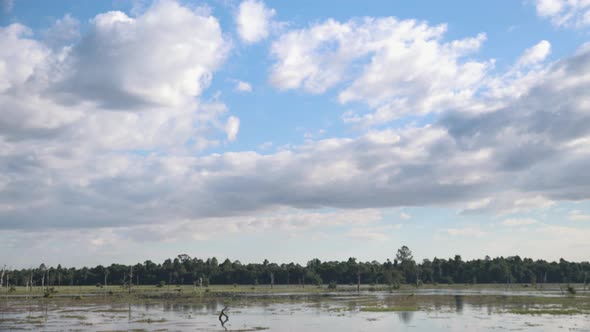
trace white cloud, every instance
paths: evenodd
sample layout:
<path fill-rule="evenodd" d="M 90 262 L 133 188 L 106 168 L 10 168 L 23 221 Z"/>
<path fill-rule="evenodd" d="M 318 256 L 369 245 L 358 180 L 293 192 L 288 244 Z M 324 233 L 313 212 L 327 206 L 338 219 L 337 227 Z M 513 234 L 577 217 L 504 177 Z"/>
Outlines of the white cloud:
<path fill-rule="evenodd" d="M 546 59 L 546 58 L 550 53 L 551 45 L 547 40 L 543 40 L 534 46 L 526 50 L 517 62 L 517 66 L 527 66 L 537 64 L 542 61 Z"/>
<path fill-rule="evenodd" d="M 344 118 L 345 122 L 372 125 L 388 122 L 408 114 L 424 114 L 440 111 L 466 103 L 481 83 L 485 74 L 492 65 L 492 61 L 477 61 L 466 59 L 467 55 L 479 49 L 486 37 L 483 33 L 475 37 L 446 42 L 442 40 L 446 29 L 446 25 L 430 26 L 425 23 L 412 20 L 399 20 L 390 17 L 377 19 L 372 18 L 354 19 L 343 23 L 333 20 L 328 20 L 305 29 L 293 30 L 285 33 L 272 45 L 271 52 L 276 61 L 272 68 L 270 82 L 279 89 L 291 89 L 302 88 L 308 92 L 318 94 L 341 83 L 346 83 L 338 98 L 341 103 L 361 102 L 373 109 L 375 113 L 363 114 L 347 113 Z M 362 71 L 354 70 L 363 62 Z"/>
<path fill-rule="evenodd" d="M 444 232 L 445 232 L 449 235 L 455 237 L 474 237 L 479 238 L 484 236 L 488 234 L 485 232 L 478 228 L 470 227 L 465 227 L 463 228 L 453 228 L 445 229 Z"/>
<path fill-rule="evenodd" d="M 0 27 L 0 43 L 3 47 L 0 48 L 0 93 L 26 82 L 33 74 L 36 69 L 44 63 L 49 55 L 49 50 L 43 45 L 32 39 L 27 38 L 33 33 L 30 29 L 20 24 L 16 23 L 5 27 Z"/>
<path fill-rule="evenodd" d="M 403 213 L 400 213 L 399 217 L 404 220 L 408 220 L 411 219 L 411 215 L 401 212 Z"/>
<path fill-rule="evenodd" d="M 524 226 L 531 225 L 537 223 L 537 220 L 529 218 L 509 218 L 511 219 L 506 219 L 501 223 L 502 225 L 511 227 L 518 226 Z"/>
<path fill-rule="evenodd" d="M 272 18 L 276 13 L 274 9 L 270 9 L 266 7 L 263 1 L 255 0 L 244 0 L 239 6 L 236 21 L 239 36 L 245 43 L 254 43 L 264 39 L 269 36 L 269 31 L 272 26 Z"/>
<path fill-rule="evenodd" d="M 568 218 L 569 220 L 574 221 L 590 221 L 590 214 L 584 213 L 582 211 L 578 210 L 573 210 L 569 212 Z"/>
<path fill-rule="evenodd" d="M 63 101 L 73 103 L 84 101 L 93 101 L 103 108 L 130 110 L 152 106 L 181 106 L 200 95 L 203 89 L 209 85 L 212 74 L 225 59 L 228 49 L 228 43 L 224 40 L 218 21 L 214 17 L 202 15 L 173 1 L 160 1 L 140 16 L 132 18 L 121 12 L 114 11 L 97 15 L 92 21 L 89 31 L 73 49 L 70 56 L 64 61 L 67 66 L 57 90 Z"/>
<path fill-rule="evenodd" d="M 206 102 L 199 98 L 224 58 L 218 55 L 228 48 L 215 18 L 170 2 L 162 2 L 134 18 L 118 12 L 99 15 L 72 46 L 56 48 L 29 37 L 27 27 L 13 25 L 0 29 L 0 110 L 0 228 L 10 232 L 53 229 L 106 229 L 133 228 L 127 235 L 173 242 L 176 235 L 205 238 L 221 223 L 228 222 L 228 229 L 238 232 L 249 224 L 274 229 L 268 218 L 293 229 L 305 229 L 314 221 L 327 222 L 335 215 L 280 218 L 267 217 L 283 209 L 346 209 L 346 222 L 356 223 L 375 218 L 365 209 L 412 206 L 467 206 L 468 213 L 511 213 L 550 206 L 558 201 L 589 200 L 590 179 L 583 177 L 590 162 L 590 123 L 587 92 L 590 88 L 590 45 L 582 46 L 574 55 L 551 64 L 541 64 L 526 81 L 500 78 L 502 91 L 512 91 L 495 103 L 467 92 L 469 103 L 475 99 L 482 106 L 479 113 L 461 107 L 441 113 L 435 123 L 374 130 L 356 136 L 310 140 L 299 146 L 287 145 L 273 153 L 262 154 L 251 151 L 206 154 L 194 153 L 200 148 L 222 143 L 210 137 L 212 130 L 232 141 L 239 131 L 239 119 L 230 115 L 226 106 L 215 98 Z M 357 80 L 365 79 L 376 63 L 391 64 L 388 42 L 405 41 L 401 53 L 425 52 L 424 68 L 408 63 L 417 70 L 407 92 L 406 110 L 419 110 L 421 103 L 449 88 L 449 97 L 464 87 L 469 90 L 477 88 L 477 83 L 454 81 L 470 68 L 462 53 L 478 49 L 483 37 L 443 42 L 444 26 L 434 27 L 410 21 L 369 20 L 340 23 L 332 21 L 282 36 L 304 44 L 306 40 L 318 44 L 309 51 L 286 53 L 312 56 L 289 58 L 278 67 L 293 70 L 284 81 L 297 87 L 330 86 L 346 81 L 354 62 L 365 57 L 375 57 L 340 92 L 351 90 L 357 96 L 372 97 L 353 86 Z M 487 232 L 470 227 L 446 229 L 448 235 L 482 236 Z M 312 70 L 304 66 L 300 77 L 289 61 L 310 61 Z M 84 236 L 85 241 L 108 247 L 108 237 Z M 383 81 L 384 104 L 397 93 L 390 89 L 388 78 Z M 187 52 L 164 58 L 159 50 L 177 47 Z M 448 62 L 450 73 L 437 65 L 429 51 Z M 430 72 L 433 78 L 452 80 L 451 87 L 425 80 Z M 138 62 L 139 50 L 155 51 Z M 379 237 L 379 231 L 365 230 L 365 237 Z M 108 56 L 99 59 L 93 56 L 96 48 Z M 205 45 L 218 52 L 198 52 Z M 149 80 L 140 80 L 138 72 L 145 72 Z M 351 43 L 341 47 L 333 40 Z M 185 31 L 192 31 L 187 45 Z M 118 68 L 133 61 L 132 68 Z M 435 96 L 430 106 L 442 101 Z M 395 76 L 392 84 L 402 84 Z"/>
<path fill-rule="evenodd" d="M 236 138 L 239 130 L 240 122 L 239 118 L 238 118 L 234 116 L 230 116 L 227 120 L 225 127 L 225 131 L 227 136 L 228 141 L 234 141 Z"/>
<path fill-rule="evenodd" d="M 590 1 L 586 0 L 535 0 L 537 14 L 542 17 L 550 19 L 553 25 L 560 27 L 573 27 L 578 28 L 590 26 Z"/>
<path fill-rule="evenodd" d="M 242 92 L 247 93 L 252 92 L 252 85 L 247 82 L 241 81 L 237 80 L 239 81 L 236 81 L 235 90 L 239 92 Z"/>

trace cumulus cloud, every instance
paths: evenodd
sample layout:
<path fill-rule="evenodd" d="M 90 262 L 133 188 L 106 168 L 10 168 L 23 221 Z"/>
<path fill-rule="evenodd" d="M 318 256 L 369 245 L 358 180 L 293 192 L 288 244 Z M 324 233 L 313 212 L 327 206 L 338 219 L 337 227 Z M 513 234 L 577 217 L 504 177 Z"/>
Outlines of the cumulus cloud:
<path fill-rule="evenodd" d="M 590 26 L 590 2 L 585 0 L 535 0 L 536 11 L 539 16 L 550 19 L 553 25 L 560 27 L 571 27 L 580 28 Z"/>
<path fill-rule="evenodd" d="M 520 226 L 524 226 L 531 225 L 537 223 L 537 220 L 530 218 L 509 218 L 511 219 L 506 219 L 500 223 L 502 224 L 502 225 L 511 227 Z"/>
<path fill-rule="evenodd" d="M 431 26 L 426 23 L 413 20 L 400 20 L 390 17 L 355 19 L 345 22 L 339 22 L 331 19 L 304 29 L 288 31 L 272 44 L 271 53 L 275 59 L 270 78 L 271 83 L 279 89 L 292 89 L 301 88 L 316 95 L 344 82 L 346 86 L 339 92 L 338 99 L 341 103 L 362 102 L 375 111 L 368 114 L 347 113 L 344 117 L 345 122 L 369 125 L 385 123 L 409 114 L 426 114 L 443 110 L 466 103 L 480 84 L 485 74 L 492 66 L 492 62 L 470 60 L 467 56 L 480 48 L 486 37 L 484 33 L 473 37 L 445 42 L 443 38 L 447 28 L 443 25 Z M 364 64 L 358 73 L 359 62 Z"/>
<path fill-rule="evenodd" d="M 453 228 L 445 229 L 445 232 L 449 235 L 455 237 L 474 237 L 479 238 L 484 236 L 488 233 L 487 232 L 480 230 L 482 229 L 471 227 L 466 227 L 462 228 Z"/>
<path fill-rule="evenodd" d="M 94 101 L 103 108 L 131 110 L 143 108 L 147 106 L 179 106 L 200 95 L 203 89 L 209 85 L 213 73 L 225 59 L 228 48 L 223 38 L 219 23 L 214 17 L 206 16 L 171 1 L 160 1 L 139 17 L 129 17 L 124 13 L 115 11 L 97 15 L 92 21 L 89 31 L 73 49 L 65 61 L 66 68 L 62 74 L 61 80 L 55 89 L 62 102 L 78 103 L 84 101 Z"/>
<path fill-rule="evenodd" d="M 239 130 L 240 122 L 238 118 L 234 116 L 230 116 L 227 120 L 225 127 L 225 131 L 227 136 L 228 141 L 234 141 L 236 138 Z"/>
<path fill-rule="evenodd" d="M 534 69 L 535 80 L 504 80 L 501 91 L 512 91 L 494 102 L 469 92 L 479 84 L 473 81 L 490 63 L 463 61 L 463 55 L 478 48 L 483 36 L 448 42 L 441 41 L 445 27 L 392 19 L 351 21 L 345 24 L 331 21 L 281 37 L 273 48 L 292 45 L 308 40 L 318 45 L 274 66 L 286 80 L 274 82 L 289 87 L 335 86 L 346 79 L 351 61 L 368 56 L 375 60 L 363 65 L 358 75 L 339 92 L 373 99 L 354 83 L 370 76 L 376 64 L 392 64 L 389 42 L 399 46 L 404 66 L 414 52 L 433 52 L 449 65 L 450 74 L 444 73 L 430 55 L 425 55 L 424 68 L 408 62 L 407 67 L 416 69 L 402 99 L 409 108 L 400 108 L 401 115 L 410 110 L 434 111 L 452 103 L 456 107 L 443 111 L 434 123 L 370 130 L 357 136 L 312 140 L 265 155 L 252 151 L 200 154 L 190 147 L 220 143 L 209 135 L 219 135 L 231 142 L 239 132 L 239 119 L 228 114 L 227 107 L 218 101 L 203 101 L 199 97 L 223 59 L 206 52 L 196 54 L 203 44 L 222 52 L 227 46 L 216 20 L 172 2 L 161 2 L 136 18 L 115 12 L 98 15 L 76 43 L 57 49 L 30 37 L 28 29 L 19 24 L 2 28 L 0 53 L 0 129 L 0 226 L 3 230 L 132 228 L 137 238 L 157 238 L 169 226 L 195 238 L 204 237 L 208 228 L 227 221 L 233 230 L 261 215 L 269 216 L 280 209 L 360 211 L 358 218 L 341 218 L 352 223 L 367 217 L 366 209 L 412 206 L 452 206 L 473 214 L 497 210 L 514 213 L 564 200 L 589 200 L 590 178 L 584 176 L 590 160 L 590 105 L 586 94 L 590 89 L 590 46 L 585 45 L 570 57 Z M 388 76 L 375 99 L 383 106 L 400 98 L 390 85 L 401 84 L 397 76 Z M 133 64 L 135 70 L 106 66 L 112 62 L 130 63 L 139 54 L 128 43 L 156 52 Z M 485 232 L 477 228 L 454 228 L 444 231 L 449 235 L 482 236 Z M 459 106 L 464 87 L 469 100 L 480 104 L 478 113 Z M 97 61 L 95 69 L 85 66 L 98 46 L 105 57 Z M 182 51 L 162 62 L 159 51 L 178 46 Z M 186 29 L 203 29 L 190 34 L 190 43 L 181 43 L 175 38 Z M 279 221 L 294 228 L 309 223 L 293 218 Z M 434 96 L 425 109 L 423 103 L 431 93 L 451 97 L 446 101 Z M 291 61 L 312 65 L 301 67 L 302 77 L 291 66 Z M 98 246 L 108 244 L 107 239 L 87 238 Z M 366 227 L 363 235 L 368 238 L 377 233 Z M 307 220 L 327 220 L 323 216 L 311 215 Z M 139 73 L 145 71 L 150 80 L 139 80 Z M 85 83 L 84 75 L 94 75 L 94 81 Z M 328 64 L 324 51 L 335 56 Z M 156 31 L 150 38 L 141 30 Z M 177 17 L 167 21 L 158 15 Z M 384 69 L 384 75 L 398 75 Z M 436 80 L 448 80 L 446 87 Z M 254 225 L 268 225 L 259 219 Z"/>
<path fill-rule="evenodd" d="M 573 210 L 569 212 L 568 219 L 571 221 L 590 221 L 590 214 L 585 213 L 579 210 Z"/>
<path fill-rule="evenodd" d="M 245 43 L 255 43 L 268 37 L 272 24 L 272 19 L 276 13 L 274 9 L 267 8 L 263 1 L 253 0 L 245 0 L 240 3 L 236 19 L 236 22 L 239 36 Z"/>
<path fill-rule="evenodd" d="M 234 89 L 239 92 L 248 93 L 253 91 L 252 87 L 250 83 L 238 80 L 237 79 Z"/>
<path fill-rule="evenodd" d="M 400 213 L 399 217 L 404 220 L 408 220 L 411 219 L 411 215 L 401 212 L 403 213 Z"/>
<path fill-rule="evenodd" d="M 517 62 L 517 66 L 527 66 L 536 64 L 546 59 L 546 58 L 550 53 L 551 45 L 547 40 L 543 40 L 531 48 L 527 49 Z"/>

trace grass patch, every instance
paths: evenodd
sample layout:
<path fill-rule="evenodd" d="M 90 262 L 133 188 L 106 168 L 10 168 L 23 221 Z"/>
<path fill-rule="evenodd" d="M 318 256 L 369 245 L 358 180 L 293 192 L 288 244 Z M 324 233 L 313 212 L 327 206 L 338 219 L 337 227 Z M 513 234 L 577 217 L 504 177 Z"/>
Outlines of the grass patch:
<path fill-rule="evenodd" d="M 162 318 L 163 319 L 157 319 L 159 320 L 149 318 L 147 319 L 143 319 L 135 321 L 137 323 L 149 323 L 147 324 L 156 323 L 162 323 L 166 322 L 166 319 Z"/>
<path fill-rule="evenodd" d="M 510 313 L 522 315 L 544 315 L 542 314 L 551 315 L 574 315 L 583 314 L 586 312 L 576 309 L 515 309 L 507 311 Z"/>
<path fill-rule="evenodd" d="M 418 307 L 414 306 L 399 306 L 397 307 L 363 307 L 359 310 L 365 312 L 400 312 L 415 311 L 419 311 Z"/>
<path fill-rule="evenodd" d="M 71 319 L 86 320 L 87 318 L 86 316 L 80 315 L 62 315 L 59 317 L 67 319 Z"/>

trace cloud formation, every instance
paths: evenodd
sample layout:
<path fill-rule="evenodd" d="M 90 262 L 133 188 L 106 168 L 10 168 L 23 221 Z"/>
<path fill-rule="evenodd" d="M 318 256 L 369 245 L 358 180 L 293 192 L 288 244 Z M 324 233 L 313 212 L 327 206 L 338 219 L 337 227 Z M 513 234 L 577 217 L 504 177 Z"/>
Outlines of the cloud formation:
<path fill-rule="evenodd" d="M 550 19 L 552 24 L 559 27 L 569 27 L 580 28 L 590 26 L 590 2 L 586 0 L 535 0 L 536 11 L 539 16 Z"/>
<path fill-rule="evenodd" d="M 32 230 L 63 232 L 98 229 L 137 238 L 178 239 L 178 234 L 194 240 L 205 239 L 224 223 L 236 232 L 258 228 L 307 229 L 314 222 L 330 224 L 331 220 L 358 225 L 364 220 L 377 221 L 382 217 L 377 209 L 400 207 L 454 207 L 463 215 L 488 214 L 503 216 L 509 226 L 522 225 L 524 220 L 508 215 L 551 207 L 557 201 L 577 201 L 590 199 L 590 178 L 584 174 L 590 162 L 590 105 L 586 94 L 590 89 L 590 45 L 584 45 L 569 57 L 547 64 L 552 45 L 544 40 L 526 50 L 505 73 L 490 73 L 494 61 L 469 59 L 485 40 L 485 35 L 445 41 L 446 26 L 391 18 L 365 18 L 341 22 L 329 20 L 282 34 L 271 46 L 273 61 L 270 80 L 278 89 L 300 89 L 318 94 L 333 89 L 340 104 L 368 106 L 369 113 L 345 113 L 344 121 L 370 128 L 352 136 L 331 137 L 323 131 L 306 135 L 303 143 L 264 154 L 252 151 L 201 153 L 203 149 L 237 140 L 241 121 L 216 97 L 207 100 L 202 94 L 229 55 L 230 44 L 216 19 L 203 11 L 162 0 L 134 17 L 118 11 L 96 15 L 83 34 L 73 17 L 63 17 L 38 40 L 29 28 L 15 23 L 0 30 L 0 230 L 24 234 Z M 384 232 L 394 233 L 398 226 L 373 225 L 351 229 L 347 236 L 365 239 L 385 239 Z M 488 232 L 477 227 L 443 228 L 443 233 L 453 236 L 485 236 Z M 387 127 L 390 122 L 403 117 L 419 117 L 436 112 L 434 120 Z M 93 238 L 91 233 L 85 238 L 96 246 L 109 245 L 108 238 Z M 570 213 L 571 221 L 587 218 L 584 213 Z M 411 215 L 397 211 L 395 219 L 408 220 Z M 412 213 L 412 222 L 419 223 L 419 214 Z"/>
<path fill-rule="evenodd" d="M 243 0 L 239 6 L 236 21 L 238 34 L 242 41 L 249 44 L 258 42 L 268 37 L 272 24 L 272 19 L 276 13 L 274 9 L 267 8 L 263 1 L 255 0 Z"/>
<path fill-rule="evenodd" d="M 355 19 L 345 22 L 339 22 L 331 19 L 305 28 L 286 32 L 272 45 L 271 54 L 275 59 L 270 78 L 271 83 L 279 89 L 301 89 L 318 95 L 335 86 L 346 85 L 338 94 L 338 100 L 343 104 L 359 102 L 369 106 L 374 111 L 368 114 L 347 113 L 344 117 L 345 122 L 372 125 L 386 123 L 407 115 L 422 115 L 447 109 L 465 104 L 473 94 L 492 65 L 492 61 L 478 61 L 467 58 L 470 53 L 478 50 L 487 37 L 483 33 L 473 37 L 446 42 L 442 39 L 447 29 L 446 25 L 431 26 L 424 22 L 387 17 Z"/>

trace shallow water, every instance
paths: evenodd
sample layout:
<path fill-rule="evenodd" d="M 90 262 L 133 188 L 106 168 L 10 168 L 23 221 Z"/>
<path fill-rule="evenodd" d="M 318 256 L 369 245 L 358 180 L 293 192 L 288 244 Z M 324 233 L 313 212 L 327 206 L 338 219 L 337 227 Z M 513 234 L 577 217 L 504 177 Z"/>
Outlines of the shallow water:
<path fill-rule="evenodd" d="M 0 330 L 77 331 L 251 331 L 261 330 L 280 331 L 457 331 L 508 330 L 531 331 L 590 331 L 590 316 L 587 312 L 573 315 L 521 315 L 509 313 L 509 309 L 520 308 L 552 308 L 555 304 L 522 303 L 510 301 L 501 294 L 494 296 L 466 295 L 462 292 L 445 291 L 443 295 L 424 295 L 377 293 L 355 295 L 351 294 L 289 295 L 242 296 L 225 299 L 216 298 L 165 300 L 146 303 L 122 303 L 114 304 L 91 300 L 85 300 L 79 303 L 72 301 L 48 301 L 13 299 L 3 299 L 0 309 Z M 361 308 L 394 307 L 400 303 L 416 305 L 417 311 L 384 312 L 364 312 Z M 229 320 L 223 327 L 218 320 L 219 312 L 225 305 L 229 306 Z"/>

